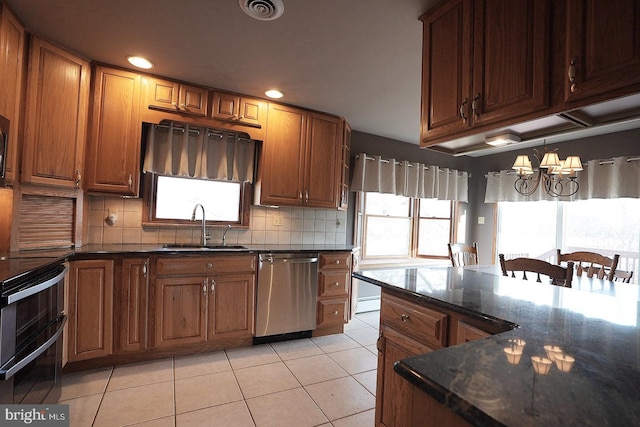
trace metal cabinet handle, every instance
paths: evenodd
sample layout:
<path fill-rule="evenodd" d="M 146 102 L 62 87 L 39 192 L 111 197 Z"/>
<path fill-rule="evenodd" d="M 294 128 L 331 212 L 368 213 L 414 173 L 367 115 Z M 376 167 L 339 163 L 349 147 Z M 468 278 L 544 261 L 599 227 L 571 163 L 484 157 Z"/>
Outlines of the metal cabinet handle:
<path fill-rule="evenodd" d="M 80 186 L 81 178 L 81 174 L 79 170 L 76 170 L 76 175 L 75 186 L 78 187 Z"/>
<path fill-rule="evenodd" d="M 210 287 L 211 295 L 214 295 L 215 287 L 215 283 L 216 285 L 215 279 L 214 281 L 212 278 Z"/>
<path fill-rule="evenodd" d="M 309 201 L 309 194 L 308 190 L 305 190 L 305 203 L 308 203 Z"/>
<path fill-rule="evenodd" d="M 480 94 L 481 93 L 477 93 L 474 98 L 472 104 L 472 111 L 474 115 L 474 117 L 478 118 L 480 114 L 479 110 Z"/>
<path fill-rule="evenodd" d="M 573 58 L 570 62 L 570 64 L 568 68 L 568 73 L 567 73 L 569 81 L 570 86 L 570 90 L 573 94 L 577 90 L 576 79 L 577 70 L 576 63 L 577 62 L 575 58 Z"/>
<path fill-rule="evenodd" d="M 172 104 L 175 109 L 178 110 L 179 110 L 179 107 L 177 103 L 174 103 Z"/>
<path fill-rule="evenodd" d="M 383 353 L 384 351 L 383 344 L 382 346 L 383 341 L 383 337 L 384 336 L 380 335 L 376 342 L 376 347 L 379 353 Z"/>
<path fill-rule="evenodd" d="M 403 322 L 407 322 L 409 319 L 410 321 L 410 319 L 409 315 L 405 314 L 402 314 L 400 317 Z"/>
<path fill-rule="evenodd" d="M 207 290 L 207 279 L 204 279 L 203 284 L 203 292 L 206 296 Z"/>
<path fill-rule="evenodd" d="M 132 189 L 133 185 L 132 174 L 129 174 L 128 177 L 128 185 L 129 189 Z"/>
<path fill-rule="evenodd" d="M 183 109 L 186 109 L 186 105 L 187 104 L 183 103 L 179 106 Z"/>
<path fill-rule="evenodd" d="M 334 286 L 338 287 L 340 284 L 340 282 L 336 282 L 335 281 Z"/>
<path fill-rule="evenodd" d="M 468 104 L 468 98 L 465 98 L 462 103 L 459 110 L 460 117 L 462 118 L 463 123 L 465 123 L 466 125 L 468 118 L 466 112 L 466 108 Z"/>
<path fill-rule="evenodd" d="M 340 260 L 336 260 L 335 263 L 337 265 L 341 264 L 340 263 Z"/>
<path fill-rule="evenodd" d="M 206 264 L 206 267 L 209 269 L 213 268 L 213 264 L 210 262 Z"/>
<path fill-rule="evenodd" d="M 143 264 L 142 269 L 143 277 L 147 278 L 147 262 L 146 260 Z"/>
<path fill-rule="evenodd" d="M 301 189 L 299 193 L 299 198 L 302 203 L 303 197 L 303 192 Z"/>
<path fill-rule="evenodd" d="M 338 315 L 339 313 L 337 310 L 333 312 L 334 315 Z"/>

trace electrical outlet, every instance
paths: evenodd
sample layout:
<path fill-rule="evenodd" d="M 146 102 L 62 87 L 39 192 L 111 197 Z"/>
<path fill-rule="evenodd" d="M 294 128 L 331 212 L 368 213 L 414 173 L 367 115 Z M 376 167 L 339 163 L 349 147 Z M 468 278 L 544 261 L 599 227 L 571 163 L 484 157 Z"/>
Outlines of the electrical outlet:
<path fill-rule="evenodd" d="M 479 216 L 478 219 L 478 224 L 480 224 L 480 225 L 485 223 L 485 217 Z"/>
<path fill-rule="evenodd" d="M 281 226 L 283 225 L 283 221 L 281 216 L 279 215 L 274 215 L 272 224 L 275 226 Z"/>

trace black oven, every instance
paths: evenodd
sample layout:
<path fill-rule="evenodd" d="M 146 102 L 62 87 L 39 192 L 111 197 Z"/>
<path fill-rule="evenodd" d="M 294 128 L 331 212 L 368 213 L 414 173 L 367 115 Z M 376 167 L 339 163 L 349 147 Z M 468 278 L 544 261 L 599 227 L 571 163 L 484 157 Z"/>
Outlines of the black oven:
<path fill-rule="evenodd" d="M 0 404 L 29 404 L 56 403 L 60 395 L 63 342 L 62 333 L 66 318 L 63 311 L 64 278 L 68 268 L 62 263 L 56 262 L 39 265 L 36 259 L 10 259 L 1 262 L 14 262 L 9 268 L 15 271 L 28 270 L 3 282 L 0 298 Z"/>

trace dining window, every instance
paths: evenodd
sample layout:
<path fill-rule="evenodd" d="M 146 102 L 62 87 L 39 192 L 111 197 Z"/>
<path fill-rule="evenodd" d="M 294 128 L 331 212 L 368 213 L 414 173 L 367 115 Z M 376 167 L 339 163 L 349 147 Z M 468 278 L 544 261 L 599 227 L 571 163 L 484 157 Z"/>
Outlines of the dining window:
<path fill-rule="evenodd" d="M 619 270 L 634 270 L 634 282 L 638 283 L 640 248 L 640 199 L 622 198 L 618 199 L 593 199 L 569 202 L 553 201 L 523 202 L 499 202 L 498 207 L 497 253 L 504 253 L 506 257 L 521 256 L 543 259 L 555 263 L 556 248 L 560 248 L 563 252 L 590 251 L 610 256 L 616 253 L 620 255 Z"/>
<path fill-rule="evenodd" d="M 454 212 L 453 202 L 429 199 L 420 199 L 388 194 L 370 192 L 362 193 L 362 220 L 360 225 L 362 229 L 362 235 L 363 259 L 404 259 L 420 257 L 429 258 L 447 258 L 447 243 L 451 241 Z"/>

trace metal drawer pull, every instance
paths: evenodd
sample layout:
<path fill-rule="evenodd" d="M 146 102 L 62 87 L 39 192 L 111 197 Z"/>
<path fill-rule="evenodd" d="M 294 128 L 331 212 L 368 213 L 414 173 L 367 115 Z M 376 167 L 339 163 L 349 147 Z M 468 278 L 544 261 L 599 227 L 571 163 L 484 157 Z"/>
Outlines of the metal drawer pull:
<path fill-rule="evenodd" d="M 206 264 L 206 267 L 209 269 L 213 268 L 213 264 L 210 262 Z"/>
<path fill-rule="evenodd" d="M 340 260 L 336 260 L 335 263 L 337 265 L 341 264 L 340 263 Z"/>
<path fill-rule="evenodd" d="M 207 290 L 207 280 L 206 278 L 203 282 L 203 292 L 206 296 Z"/>
<path fill-rule="evenodd" d="M 400 317 L 403 322 L 407 322 L 410 318 L 409 315 L 405 314 L 402 314 Z"/>
<path fill-rule="evenodd" d="M 212 279 L 211 282 L 210 291 L 211 289 L 211 295 L 213 295 L 215 290 L 215 280 Z"/>
<path fill-rule="evenodd" d="M 333 312 L 334 315 L 338 315 L 339 313 L 337 310 Z"/>
<path fill-rule="evenodd" d="M 334 286 L 338 287 L 340 283 L 339 282 L 335 282 Z"/>

